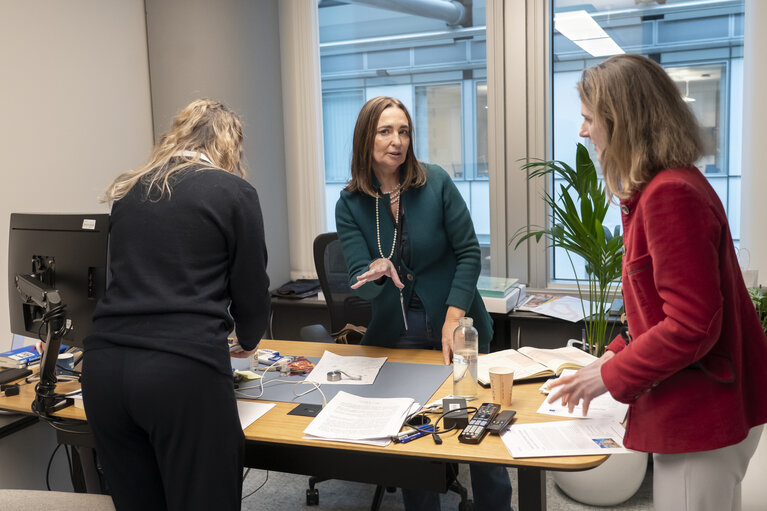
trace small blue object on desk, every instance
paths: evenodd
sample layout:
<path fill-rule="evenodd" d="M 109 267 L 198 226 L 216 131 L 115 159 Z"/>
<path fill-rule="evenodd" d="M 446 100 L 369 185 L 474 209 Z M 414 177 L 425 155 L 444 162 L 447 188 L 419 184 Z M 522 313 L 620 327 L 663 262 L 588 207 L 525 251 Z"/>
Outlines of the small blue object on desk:
<path fill-rule="evenodd" d="M 434 430 L 433 425 L 427 425 L 414 430 L 405 431 L 394 437 L 391 439 L 396 443 L 406 443 L 421 437 L 425 436 Z"/>
<path fill-rule="evenodd" d="M 0 354 L 0 367 L 15 368 L 22 368 L 39 361 L 41 358 L 41 354 L 37 350 L 35 346 L 31 345 L 14 349 L 1 353 Z M 64 352 L 67 348 L 67 346 L 62 344 L 60 347 L 59 353 Z"/>

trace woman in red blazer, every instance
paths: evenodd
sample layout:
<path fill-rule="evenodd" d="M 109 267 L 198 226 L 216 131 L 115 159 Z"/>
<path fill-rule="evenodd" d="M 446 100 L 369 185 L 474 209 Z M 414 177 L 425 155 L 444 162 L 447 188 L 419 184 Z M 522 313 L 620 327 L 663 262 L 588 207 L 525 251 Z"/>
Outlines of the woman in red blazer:
<path fill-rule="evenodd" d="M 622 283 L 629 338 L 617 337 L 599 360 L 570 377 L 561 378 L 551 400 L 560 399 L 571 408 L 582 399 L 585 411 L 593 398 L 607 391 L 616 399 L 629 405 L 624 442 L 631 449 L 654 453 L 654 502 L 656 510 L 689 511 L 739 509 L 740 484 L 767 418 L 767 342 L 746 289 L 736 257 L 726 215 L 717 194 L 694 164 L 702 155 L 697 122 L 674 83 L 657 63 L 638 55 L 618 55 L 584 71 L 579 87 L 584 121 L 580 133 L 594 144 L 608 193 L 620 200 L 624 237 Z"/>

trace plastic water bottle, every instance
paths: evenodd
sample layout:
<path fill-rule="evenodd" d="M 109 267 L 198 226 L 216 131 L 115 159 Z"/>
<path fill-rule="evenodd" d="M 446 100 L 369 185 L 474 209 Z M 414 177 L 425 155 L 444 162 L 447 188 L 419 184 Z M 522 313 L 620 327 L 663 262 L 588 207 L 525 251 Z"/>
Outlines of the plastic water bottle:
<path fill-rule="evenodd" d="M 453 355 L 454 372 L 453 377 L 453 395 L 470 401 L 477 398 L 478 338 L 478 332 L 473 326 L 472 318 L 464 317 L 459 320 L 459 325 L 454 332 Z"/>

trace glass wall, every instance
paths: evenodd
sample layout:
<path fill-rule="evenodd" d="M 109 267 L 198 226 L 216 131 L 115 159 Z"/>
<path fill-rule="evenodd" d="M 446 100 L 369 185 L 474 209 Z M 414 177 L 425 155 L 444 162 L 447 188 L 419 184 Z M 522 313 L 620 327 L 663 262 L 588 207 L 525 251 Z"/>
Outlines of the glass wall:
<path fill-rule="evenodd" d="M 576 85 L 583 70 L 598 63 L 609 55 L 622 52 L 642 54 L 659 62 L 677 84 L 680 92 L 697 116 L 705 145 L 705 155 L 697 164 L 716 190 L 725 206 L 733 235 L 737 243 L 740 234 L 740 174 L 743 64 L 743 31 L 744 1 L 716 0 L 687 1 L 669 0 L 663 2 L 624 0 L 596 0 L 586 3 L 575 0 L 553 0 L 553 33 L 551 62 L 552 84 L 552 158 L 574 164 L 576 143 L 588 141 L 577 136 L 582 121 Z M 573 279 L 575 273 L 566 253 L 555 249 L 550 257 L 549 281 L 565 281 Z M 611 230 L 621 225 L 620 214 L 614 206 L 605 221 Z M 584 275 L 583 262 L 572 258 L 579 277 Z"/>
<path fill-rule="evenodd" d="M 319 6 L 320 46 L 324 135 L 327 231 L 335 230 L 335 203 L 349 178 L 353 127 L 360 108 L 368 99 L 383 95 L 396 97 L 404 103 L 413 118 L 413 143 L 417 158 L 422 161 L 439 165 L 451 175 L 470 209 L 483 253 L 483 274 L 489 274 L 490 221 L 489 212 L 485 6 L 483 0 L 465 3 L 469 6 L 457 23 L 431 17 L 425 11 L 417 14 L 398 12 L 396 6 L 381 2 L 387 9 L 327 0 L 321 0 Z"/>

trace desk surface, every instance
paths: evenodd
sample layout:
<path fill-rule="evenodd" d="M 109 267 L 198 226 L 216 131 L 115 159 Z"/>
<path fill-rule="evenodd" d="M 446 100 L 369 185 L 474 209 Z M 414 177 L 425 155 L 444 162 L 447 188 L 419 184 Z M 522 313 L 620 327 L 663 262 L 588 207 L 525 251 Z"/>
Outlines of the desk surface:
<path fill-rule="evenodd" d="M 436 445 L 428 436 L 406 444 L 391 444 L 384 448 L 366 445 L 303 439 L 303 431 L 312 419 L 307 417 L 287 415 L 289 411 L 295 407 L 295 403 L 277 403 L 273 409 L 245 430 L 246 439 L 255 442 L 327 447 L 352 451 L 390 454 L 400 456 L 410 456 L 445 461 L 494 463 L 512 466 L 527 466 L 558 470 L 580 470 L 594 467 L 602 463 L 607 456 L 581 456 L 513 459 L 499 436 L 489 435 L 478 446 L 459 443 L 457 439 L 458 430 L 441 435 L 444 444 Z M 318 356 L 326 349 L 340 355 L 387 356 L 390 362 L 442 363 L 442 352 L 423 350 L 396 350 L 366 346 L 262 340 L 261 347 L 279 350 L 283 354 Z M 515 384 L 511 409 L 517 410 L 516 423 L 546 422 L 560 420 L 571 420 L 537 414 L 537 410 L 545 396 L 538 391 L 539 383 Z M 434 395 L 432 401 L 452 393 L 452 379 L 448 377 Z M 490 390 L 479 387 L 479 398 L 471 404 L 491 401 Z"/>
<path fill-rule="evenodd" d="M 489 435 L 478 445 L 460 444 L 457 439 L 457 430 L 442 435 L 443 444 L 437 446 L 428 436 L 406 444 L 391 444 L 385 447 L 303 439 L 303 431 L 312 419 L 307 417 L 287 415 L 296 405 L 295 403 L 276 403 L 275 407 L 245 430 L 246 440 L 258 443 L 297 445 L 316 447 L 324 447 L 352 452 L 363 452 L 399 456 L 408 456 L 439 461 L 492 463 L 520 467 L 533 467 L 556 470 L 581 470 L 597 466 L 605 460 L 607 456 L 578 456 L 516 459 L 512 458 L 499 436 Z M 389 361 L 428 363 L 441 363 L 441 352 L 425 350 L 396 350 L 367 346 L 264 340 L 259 344 L 263 348 L 277 349 L 284 354 L 319 356 L 327 349 L 341 355 L 387 356 Z M 539 383 L 514 384 L 512 407 L 517 412 L 514 424 L 568 420 L 550 416 L 538 415 L 536 411 L 545 396 L 538 391 Z M 21 385 L 20 395 L 10 397 L 0 396 L 0 408 L 28 413 L 34 396 L 34 384 Z M 84 410 L 71 406 L 56 413 L 58 417 L 80 420 L 86 420 Z M 448 377 L 432 398 L 437 399 L 452 393 L 452 379 Z M 79 384 L 72 382 L 62 382 L 57 385 L 57 391 L 62 393 L 77 389 Z M 490 390 L 479 387 L 479 399 L 471 404 L 491 401 Z"/>

